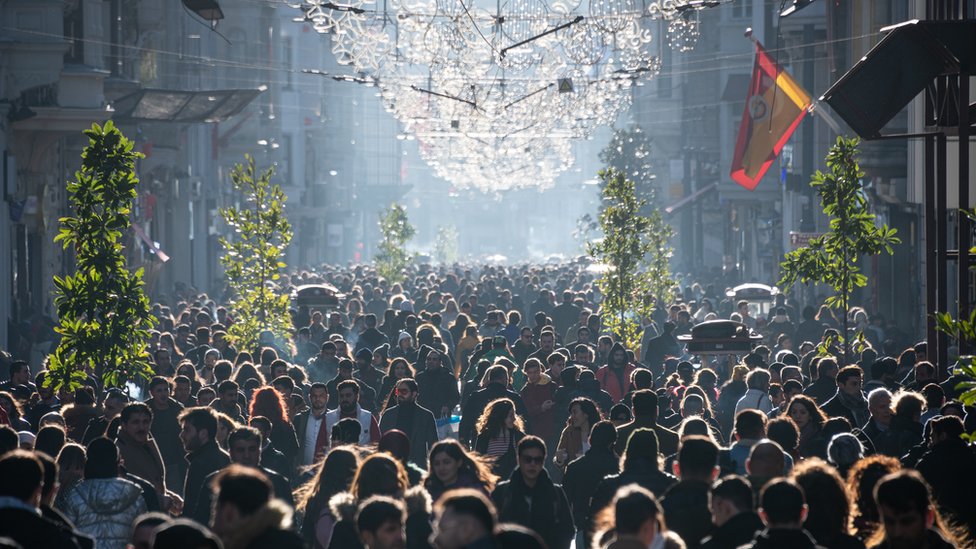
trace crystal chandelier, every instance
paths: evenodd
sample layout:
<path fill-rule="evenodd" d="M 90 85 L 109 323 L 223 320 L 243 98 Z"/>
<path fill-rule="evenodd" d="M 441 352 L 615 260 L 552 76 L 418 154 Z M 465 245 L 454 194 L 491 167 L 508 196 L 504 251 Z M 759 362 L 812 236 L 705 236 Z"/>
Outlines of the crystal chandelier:
<path fill-rule="evenodd" d="M 385 108 L 403 124 L 404 132 L 419 141 L 421 155 L 439 176 L 459 187 L 495 192 L 528 186 L 545 188 L 573 164 L 573 141 L 589 136 L 595 128 L 613 123 L 619 114 L 630 106 L 632 88 L 660 71 L 659 49 L 666 46 L 683 52 L 693 47 L 698 35 L 697 10 L 717 6 L 721 0 L 401 0 L 352 0 L 345 4 L 307 0 L 299 6 L 303 13 L 298 20 L 312 24 L 317 32 L 331 34 L 332 51 L 340 65 L 348 65 L 356 76 L 334 77 L 377 86 Z M 666 27 L 668 44 L 656 44 L 650 28 Z"/>

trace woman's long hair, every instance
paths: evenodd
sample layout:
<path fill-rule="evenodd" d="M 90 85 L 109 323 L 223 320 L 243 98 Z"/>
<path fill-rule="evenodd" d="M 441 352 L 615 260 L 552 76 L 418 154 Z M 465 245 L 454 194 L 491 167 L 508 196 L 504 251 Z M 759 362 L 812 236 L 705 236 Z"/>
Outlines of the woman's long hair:
<path fill-rule="evenodd" d="M 461 463 L 459 471 L 466 470 L 475 475 L 484 487 L 485 491 L 491 493 L 499 477 L 492 473 L 490 460 L 478 454 L 465 450 L 456 440 L 446 439 L 433 445 L 429 452 L 427 472 L 423 479 L 423 485 L 429 489 L 443 489 L 443 484 L 433 472 L 434 459 L 438 454 L 445 453 L 453 459 Z"/>
<path fill-rule="evenodd" d="M 264 377 L 251 362 L 244 362 L 238 367 L 237 371 L 233 376 L 233 380 L 237 383 L 239 387 L 243 388 L 248 380 L 256 378 L 261 386 L 266 384 Z"/>
<path fill-rule="evenodd" d="M 328 452 L 325 458 L 321 463 L 314 477 L 295 491 L 296 510 L 303 511 L 307 514 L 313 512 L 317 515 L 333 495 L 348 490 L 359 466 L 359 456 L 347 447 L 337 447 Z"/>
<path fill-rule="evenodd" d="M 840 534 L 849 534 L 850 504 L 842 479 L 834 468 L 818 458 L 813 457 L 796 464 L 790 475 L 804 491 L 809 511 L 803 527 L 821 544 L 833 543 Z"/>
<path fill-rule="evenodd" d="M 810 416 L 810 421 L 817 431 L 821 431 L 828 418 L 812 398 L 805 395 L 801 394 L 796 396 L 791 400 L 785 415 L 790 416 L 790 411 L 794 406 L 799 405 L 804 406 L 807 410 Z"/>
<path fill-rule="evenodd" d="M 249 414 L 250 417 L 261 416 L 267 417 L 273 425 L 289 424 L 286 405 L 282 396 L 278 391 L 271 387 L 262 387 L 253 393 Z"/>
<path fill-rule="evenodd" d="M 491 401 L 477 421 L 477 432 L 479 436 L 484 435 L 491 437 L 499 435 L 505 428 L 506 419 L 510 412 L 515 411 L 515 405 L 509 398 L 502 398 Z M 524 432 L 524 424 L 522 419 L 516 412 L 515 419 L 515 428 L 520 431 Z"/>
<path fill-rule="evenodd" d="M 383 452 L 372 454 L 361 463 L 352 481 L 351 492 L 358 501 L 362 501 L 373 495 L 383 495 L 398 498 L 402 497 L 409 486 L 409 480 L 403 465 L 389 453 Z"/>
<path fill-rule="evenodd" d="M 566 426 L 572 428 L 572 407 L 579 406 L 584 414 L 587 416 L 587 420 L 591 428 L 595 424 L 603 419 L 601 414 L 595 403 L 591 399 L 584 397 L 577 397 L 571 401 L 567 409 L 568 416 Z M 584 433 L 584 438 L 588 437 L 590 433 Z"/>

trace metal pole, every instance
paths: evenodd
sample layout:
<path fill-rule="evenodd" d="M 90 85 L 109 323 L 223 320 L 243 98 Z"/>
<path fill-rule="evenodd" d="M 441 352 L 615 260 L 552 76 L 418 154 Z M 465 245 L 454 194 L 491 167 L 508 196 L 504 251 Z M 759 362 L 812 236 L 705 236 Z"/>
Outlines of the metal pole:
<path fill-rule="evenodd" d="M 961 212 L 970 208 L 969 172 L 969 135 L 970 131 L 969 108 L 969 93 L 970 89 L 968 67 L 961 67 L 959 76 L 957 101 L 958 109 L 958 164 L 959 176 L 958 187 L 960 212 L 957 216 L 958 242 L 958 319 L 967 320 L 970 314 L 969 276 L 970 260 L 969 251 L 971 244 L 972 229 L 970 219 Z M 969 354 L 973 343 L 964 338 L 959 338 L 959 355 Z"/>
<path fill-rule="evenodd" d="M 937 251 L 936 266 L 938 273 L 937 311 L 948 312 L 948 293 L 947 240 L 948 235 L 947 182 L 947 136 L 943 133 L 936 136 L 936 208 L 938 213 L 937 226 Z M 940 370 L 948 370 L 948 339 L 945 333 L 939 332 L 937 338 L 937 365 Z M 944 94 L 944 86 L 940 85 L 939 95 Z"/>

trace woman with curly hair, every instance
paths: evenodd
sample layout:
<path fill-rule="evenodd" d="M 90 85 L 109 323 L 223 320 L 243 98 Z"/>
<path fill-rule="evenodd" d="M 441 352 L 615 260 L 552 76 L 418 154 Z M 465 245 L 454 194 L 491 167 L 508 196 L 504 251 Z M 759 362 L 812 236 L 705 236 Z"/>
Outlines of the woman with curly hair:
<path fill-rule="evenodd" d="M 435 503 L 448 490 L 464 488 L 471 488 L 481 491 L 485 496 L 489 496 L 499 478 L 491 472 L 491 464 L 487 459 L 473 452 L 468 451 L 454 439 L 446 439 L 435 444 L 430 450 L 428 458 L 428 469 L 422 483 Z"/>
<path fill-rule="evenodd" d="M 359 465 L 359 457 L 355 452 L 345 447 L 338 447 L 331 450 L 322 462 L 313 478 L 297 490 L 295 495 L 298 502 L 295 510 L 304 513 L 300 531 L 307 544 L 316 549 L 325 549 L 329 544 L 337 518 L 332 513 L 328 503 L 332 497 L 349 489 Z"/>
<path fill-rule="evenodd" d="M 850 502 L 842 479 L 834 468 L 818 458 L 811 458 L 796 465 L 789 476 L 804 490 L 808 512 L 803 527 L 820 545 L 834 549 L 864 549 L 864 543 L 850 534 Z"/>
<path fill-rule="evenodd" d="M 859 460 L 849 471 L 846 486 L 849 499 L 853 504 L 853 526 L 855 535 L 861 539 L 868 539 L 878 530 L 880 522 L 880 515 L 874 497 L 874 489 L 880 479 L 891 473 L 901 470 L 901 464 L 898 459 L 879 454 Z"/>
<path fill-rule="evenodd" d="M 588 438 L 592 426 L 602 419 L 599 409 L 593 401 L 584 397 L 579 397 L 572 400 L 568 408 L 568 416 L 566 425 L 561 434 L 553 458 L 553 464 L 564 470 L 567 464 L 585 453 L 589 448 Z"/>
<path fill-rule="evenodd" d="M 404 502 L 407 509 L 406 532 L 407 548 L 429 547 L 427 540 L 431 533 L 430 518 L 430 495 L 420 486 L 409 489 L 409 482 L 407 474 L 401 462 L 386 452 L 379 452 L 371 455 L 361 463 L 351 483 L 350 491 L 337 494 L 330 499 L 329 505 L 332 513 L 338 520 L 334 527 L 328 549 L 358 549 L 363 547 L 356 530 L 356 512 L 360 503 L 372 496 L 387 496 Z"/>
<path fill-rule="evenodd" d="M 478 420 L 476 426 L 477 435 L 475 449 L 481 454 L 494 459 L 493 473 L 502 478 L 508 478 L 516 465 L 516 448 L 519 441 L 525 436 L 523 419 L 516 414 L 514 403 L 509 399 L 503 398 L 492 401 L 486 408 Z"/>
<path fill-rule="evenodd" d="M 816 457 L 826 460 L 827 440 L 823 432 L 823 426 L 827 420 L 826 416 L 817 405 L 813 399 L 805 395 L 797 395 L 791 400 L 786 413 L 795 422 L 800 434 L 800 439 L 797 451 L 801 458 Z"/>
<path fill-rule="evenodd" d="M 293 426 L 288 418 L 286 404 L 281 394 L 271 387 L 261 387 L 253 395 L 249 412 L 249 417 L 262 416 L 271 420 L 272 428 L 269 439 L 274 447 L 284 454 L 288 463 L 293 463 L 299 447 L 296 434 Z"/>
<path fill-rule="evenodd" d="M 233 381 L 237 383 L 239 387 L 244 388 L 248 381 L 253 379 L 258 381 L 260 387 L 266 384 L 265 378 L 251 362 L 245 362 L 240 365 L 233 377 Z"/>

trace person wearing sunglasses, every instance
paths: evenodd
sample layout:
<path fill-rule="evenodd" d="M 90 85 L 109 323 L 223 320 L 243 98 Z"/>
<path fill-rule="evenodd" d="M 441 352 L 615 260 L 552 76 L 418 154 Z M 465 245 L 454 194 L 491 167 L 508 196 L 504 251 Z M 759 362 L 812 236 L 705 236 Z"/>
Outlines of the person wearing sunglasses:
<path fill-rule="evenodd" d="M 568 549 L 575 536 L 575 527 L 568 500 L 561 486 L 553 483 L 544 467 L 547 451 L 546 446 L 542 439 L 531 435 L 523 437 L 517 447 L 517 466 L 508 480 L 499 483 L 492 493 L 491 498 L 497 509 L 499 522 L 508 522 L 517 524 L 536 531 L 550 549 Z"/>

